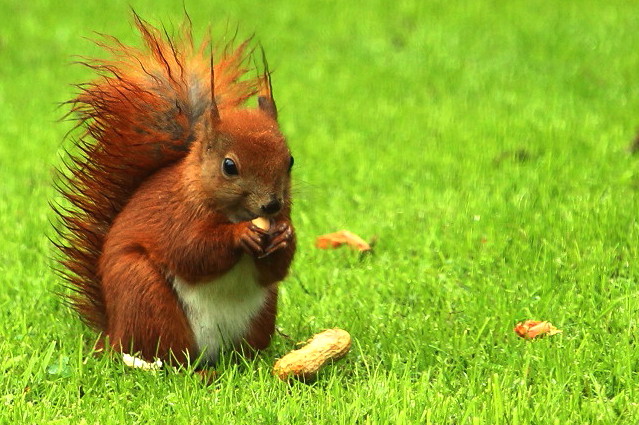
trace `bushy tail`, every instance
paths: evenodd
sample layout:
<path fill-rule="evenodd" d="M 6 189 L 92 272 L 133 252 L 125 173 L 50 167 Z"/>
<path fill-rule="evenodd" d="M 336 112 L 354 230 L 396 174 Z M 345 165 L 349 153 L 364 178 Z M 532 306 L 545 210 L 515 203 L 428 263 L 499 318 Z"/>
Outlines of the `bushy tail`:
<path fill-rule="evenodd" d="M 67 299 L 88 325 L 98 330 L 106 329 L 105 309 L 97 266 L 105 237 L 115 218 L 141 183 L 153 173 L 185 156 L 195 136 L 195 130 L 213 106 L 220 111 L 240 106 L 250 97 L 257 93 L 263 81 L 268 81 L 268 69 L 253 78 L 247 78 L 251 54 L 246 41 L 236 48 L 226 45 L 213 67 L 211 40 L 208 36 L 196 47 L 193 42 L 190 22 L 187 17 L 179 36 L 172 39 L 136 16 L 135 21 L 144 42 L 143 48 L 128 47 L 112 37 L 104 36 L 98 42 L 111 56 L 104 60 L 89 60 L 82 62 L 100 75 L 96 81 L 77 86 L 82 90 L 78 97 L 68 102 L 71 106 L 70 115 L 77 119 L 81 133 L 76 142 L 78 153 L 71 157 L 57 188 L 70 205 L 54 207 L 61 220 L 60 241 L 55 244 L 61 252 L 60 271 L 72 293 Z"/>

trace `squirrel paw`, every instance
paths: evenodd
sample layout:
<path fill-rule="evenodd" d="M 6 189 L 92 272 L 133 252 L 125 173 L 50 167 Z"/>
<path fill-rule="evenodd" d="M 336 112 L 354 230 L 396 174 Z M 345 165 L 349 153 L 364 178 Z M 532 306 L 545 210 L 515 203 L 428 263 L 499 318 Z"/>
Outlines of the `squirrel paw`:
<path fill-rule="evenodd" d="M 251 223 L 244 229 L 239 238 L 239 246 L 248 254 L 259 258 L 265 255 L 265 251 L 263 247 L 267 234 L 267 232 L 255 225 Z"/>
<path fill-rule="evenodd" d="M 280 249 L 286 248 L 291 240 L 293 236 L 293 232 L 292 228 L 288 222 L 282 222 L 275 226 L 269 233 L 269 243 L 264 250 L 263 254 L 258 258 L 263 258 L 267 256 Z"/>

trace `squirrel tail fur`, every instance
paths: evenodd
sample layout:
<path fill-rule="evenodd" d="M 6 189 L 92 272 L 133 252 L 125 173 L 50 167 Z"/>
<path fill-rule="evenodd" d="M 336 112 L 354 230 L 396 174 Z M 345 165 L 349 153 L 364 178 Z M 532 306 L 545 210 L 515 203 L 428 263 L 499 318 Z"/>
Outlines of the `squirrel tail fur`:
<path fill-rule="evenodd" d="M 186 156 L 196 130 L 210 111 L 237 108 L 255 94 L 271 96 L 269 71 L 265 60 L 262 73 L 249 78 L 251 52 L 248 39 L 235 48 L 228 44 L 214 63 L 210 35 L 197 46 L 193 41 L 190 21 L 187 16 L 178 36 L 173 38 L 147 23 L 134 13 L 134 19 L 143 41 L 142 49 L 125 45 L 114 37 L 104 36 L 97 43 L 110 54 L 110 58 L 81 61 L 100 75 L 96 81 L 79 85 L 80 95 L 68 102 L 72 106 L 69 115 L 74 117 L 81 132 L 75 143 L 79 153 L 71 157 L 68 164 L 69 172 L 63 174 L 56 186 L 69 206 L 53 206 L 60 220 L 60 241 L 55 243 L 61 254 L 59 260 L 61 273 L 71 294 L 66 298 L 86 324 L 100 332 L 106 329 L 106 315 L 98 268 L 98 262 L 106 235 L 113 221 L 142 182 L 158 170 Z"/>

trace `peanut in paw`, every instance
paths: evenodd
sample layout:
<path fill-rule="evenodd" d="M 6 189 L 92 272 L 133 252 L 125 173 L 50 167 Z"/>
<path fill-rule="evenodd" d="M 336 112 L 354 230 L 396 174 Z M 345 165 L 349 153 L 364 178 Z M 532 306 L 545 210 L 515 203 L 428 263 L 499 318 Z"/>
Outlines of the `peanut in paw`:
<path fill-rule="evenodd" d="M 348 332 L 342 329 L 334 328 L 319 333 L 312 337 L 305 346 L 297 350 L 292 351 L 277 361 L 273 369 L 273 374 L 284 381 L 294 378 L 303 381 L 312 381 L 316 376 L 318 371 L 328 362 L 337 360 L 345 356 L 349 350 L 351 345 L 351 338 Z"/>
<path fill-rule="evenodd" d="M 254 225 L 266 231 L 269 231 L 270 227 L 271 227 L 270 220 L 266 218 L 262 217 L 257 217 L 251 221 Z"/>

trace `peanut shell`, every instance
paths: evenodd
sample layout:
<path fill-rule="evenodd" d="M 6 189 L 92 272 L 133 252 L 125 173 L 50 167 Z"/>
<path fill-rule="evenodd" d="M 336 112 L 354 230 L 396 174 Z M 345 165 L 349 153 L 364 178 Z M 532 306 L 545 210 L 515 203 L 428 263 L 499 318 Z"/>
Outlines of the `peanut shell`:
<path fill-rule="evenodd" d="M 277 361 L 273 369 L 273 373 L 280 379 L 285 381 L 291 378 L 295 378 L 304 381 L 311 381 L 315 378 L 318 371 L 326 364 L 331 361 L 337 360 L 346 355 L 350 348 L 351 344 L 351 338 L 348 332 L 341 329 L 335 328 L 324 331 L 313 336 L 306 345 L 299 349 L 292 351 Z"/>

